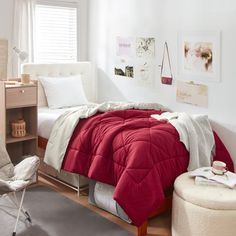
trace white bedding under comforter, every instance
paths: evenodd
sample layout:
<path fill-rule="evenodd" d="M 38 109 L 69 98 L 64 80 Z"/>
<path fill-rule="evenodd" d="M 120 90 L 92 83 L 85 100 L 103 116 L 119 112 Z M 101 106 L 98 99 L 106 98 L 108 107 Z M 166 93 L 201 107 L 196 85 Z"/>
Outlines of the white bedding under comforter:
<path fill-rule="evenodd" d="M 38 110 L 38 136 L 45 138 L 45 139 L 49 139 L 53 126 L 56 120 L 63 114 L 68 111 L 80 109 L 78 108 L 82 106 L 78 106 L 74 107 L 64 108 L 56 109 L 52 109 L 48 107 L 39 107 Z M 94 102 L 93 104 L 95 104 Z"/>

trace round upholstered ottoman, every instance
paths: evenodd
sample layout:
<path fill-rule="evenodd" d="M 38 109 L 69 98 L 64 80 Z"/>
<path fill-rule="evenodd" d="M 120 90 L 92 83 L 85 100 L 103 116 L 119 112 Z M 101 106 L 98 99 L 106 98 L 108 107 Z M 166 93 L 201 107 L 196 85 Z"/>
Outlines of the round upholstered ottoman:
<path fill-rule="evenodd" d="M 178 177 L 175 182 L 173 198 L 172 219 L 172 236 L 236 236 L 236 189 L 230 189 L 221 187 L 201 185 L 196 185 L 194 182 L 194 178 L 190 178 L 187 172 Z"/>

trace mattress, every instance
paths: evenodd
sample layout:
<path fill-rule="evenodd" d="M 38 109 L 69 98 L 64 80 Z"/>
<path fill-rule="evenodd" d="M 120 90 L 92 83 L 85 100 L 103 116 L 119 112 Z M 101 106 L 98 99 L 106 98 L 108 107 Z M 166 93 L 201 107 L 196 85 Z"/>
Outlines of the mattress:
<path fill-rule="evenodd" d="M 51 135 L 52 128 L 57 118 L 61 115 L 67 111 L 77 109 L 82 106 L 77 106 L 75 107 L 65 108 L 55 109 L 51 109 L 48 107 L 39 107 L 38 110 L 38 136 L 42 137 L 46 139 L 49 139 L 50 133 Z"/>

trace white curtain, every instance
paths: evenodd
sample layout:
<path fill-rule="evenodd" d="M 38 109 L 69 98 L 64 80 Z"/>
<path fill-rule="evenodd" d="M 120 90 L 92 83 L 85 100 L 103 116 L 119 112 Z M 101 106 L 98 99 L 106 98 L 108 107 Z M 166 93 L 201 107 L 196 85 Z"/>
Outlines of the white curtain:
<path fill-rule="evenodd" d="M 35 0 L 14 0 L 14 10 L 13 29 L 12 44 L 13 48 L 15 46 L 19 49 L 28 53 L 28 59 L 23 63 L 28 62 L 33 62 L 34 60 L 33 46 L 34 42 L 34 28 L 35 4 Z M 13 52 L 12 58 L 13 76 L 19 76 L 20 72 L 20 67 L 22 62 L 19 59 L 17 55 Z"/>

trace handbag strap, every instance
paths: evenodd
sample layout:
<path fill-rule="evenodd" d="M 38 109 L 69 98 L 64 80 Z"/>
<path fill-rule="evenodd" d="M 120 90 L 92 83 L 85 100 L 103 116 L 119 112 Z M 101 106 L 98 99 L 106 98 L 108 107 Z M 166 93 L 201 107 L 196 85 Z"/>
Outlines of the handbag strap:
<path fill-rule="evenodd" d="M 164 44 L 164 48 L 162 61 L 161 68 L 161 76 L 162 76 L 164 64 L 165 54 L 165 50 L 167 53 L 168 63 L 169 65 L 171 77 L 173 78 L 172 70 L 171 65 L 170 59 L 168 45 L 166 41 Z"/>

